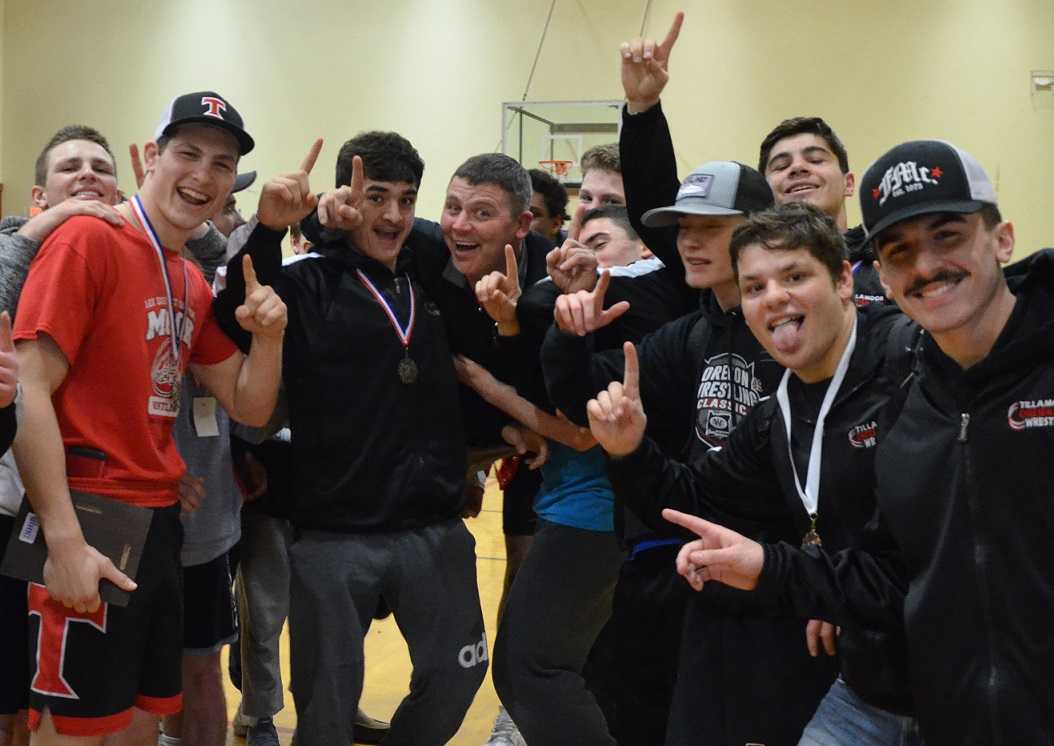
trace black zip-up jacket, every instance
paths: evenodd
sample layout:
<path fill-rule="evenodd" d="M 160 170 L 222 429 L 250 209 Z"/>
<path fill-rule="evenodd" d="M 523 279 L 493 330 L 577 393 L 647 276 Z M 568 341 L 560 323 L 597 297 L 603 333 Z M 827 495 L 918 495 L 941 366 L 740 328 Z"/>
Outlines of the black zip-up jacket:
<path fill-rule="evenodd" d="M 474 360 L 500 380 L 516 385 L 525 370 L 537 371 L 534 377 L 540 378 L 537 360 L 538 338 L 533 349 L 525 337 L 503 338 L 497 335 L 495 324 L 476 299 L 473 287 L 453 265 L 439 223 L 416 217 L 406 248 L 411 256 L 414 276 L 439 309 L 445 321 L 451 351 Z M 505 445 L 499 433 L 511 420 L 507 415 L 484 401 L 473 389 L 458 383 L 466 438 L 469 447 L 489 447 Z M 547 275 L 545 256 L 552 248 L 551 241 L 532 231 L 523 241 L 519 262 L 521 288 L 526 288 Z M 315 213 L 311 213 L 300 223 L 304 235 L 316 245 L 341 240 L 340 232 L 323 229 Z"/>
<path fill-rule="evenodd" d="M 229 262 L 227 294 L 232 298 L 244 297 L 241 256 L 249 251 L 261 283 L 272 285 L 288 306 L 289 319 L 283 349 L 283 378 L 289 407 L 296 489 L 289 520 L 299 528 L 349 533 L 371 533 L 415 528 L 453 519 L 461 514 L 466 457 L 456 380 L 442 314 L 413 276 L 417 320 L 408 351 L 419 371 L 416 383 L 402 384 L 397 371 L 405 352 L 383 308 L 359 279 L 355 270 L 361 270 L 394 304 L 400 323 L 405 324 L 409 314 L 408 272 L 412 276 L 412 257 L 407 248 L 400 254 L 395 275 L 384 266 L 340 242 L 324 243 L 315 248 L 323 257 L 306 259 L 282 269 L 280 240 L 284 234 L 258 224 L 244 249 Z M 231 314 L 217 314 L 230 324 Z"/>
<path fill-rule="evenodd" d="M 662 523 L 661 510 L 668 506 L 752 533 L 760 525 L 791 520 L 800 538 L 810 529 L 811 521 L 796 489 L 789 453 L 792 448 L 799 477 L 804 484 L 817 412 L 828 382 L 807 388 L 794 377 L 787 386 L 793 419 L 791 442 L 787 440 L 786 423 L 774 395 L 759 404 L 732 433 L 724 449 L 711 451 L 687 465 L 671 460 L 649 439 L 635 453 L 610 462 L 609 473 L 613 486 L 648 523 Z M 859 311 L 856 344 L 846 376 L 825 422 L 817 530 L 829 552 L 860 545 L 874 510 L 874 455 L 887 423 L 896 417 L 885 409 L 896 406 L 912 366 L 916 327 L 893 307 L 874 306 Z M 844 680 L 869 704 L 903 714 L 913 712 L 907 677 L 907 651 L 901 629 L 876 630 L 850 624 L 844 628 L 838 642 L 838 658 Z"/>
<path fill-rule="evenodd" d="M 863 619 L 873 626 L 905 624 L 908 643 L 910 674 L 922 735 L 929 745 L 1054 743 L 1054 554 L 1051 550 L 1054 522 L 1052 455 L 1054 451 L 1054 256 L 1047 251 L 1032 258 L 1027 273 L 1008 278 L 1017 299 L 1014 311 L 988 357 L 964 371 L 927 337 L 919 370 L 896 424 L 883 441 L 876 459 L 878 512 L 865 549 L 829 554 L 814 550 L 805 552 L 787 544 L 767 545 L 759 593 L 780 595 L 804 614 L 819 614 L 844 624 Z M 903 616 L 894 600 L 903 598 Z"/>

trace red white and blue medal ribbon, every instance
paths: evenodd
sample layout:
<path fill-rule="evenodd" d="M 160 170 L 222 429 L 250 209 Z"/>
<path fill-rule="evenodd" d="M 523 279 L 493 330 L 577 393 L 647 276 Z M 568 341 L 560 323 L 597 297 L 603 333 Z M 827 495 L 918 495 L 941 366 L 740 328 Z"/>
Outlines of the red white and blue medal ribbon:
<path fill-rule="evenodd" d="M 805 487 L 803 489 L 795 463 L 791 443 L 792 420 L 788 391 L 788 382 L 792 371 L 786 370 L 777 389 L 777 401 L 781 411 L 786 429 L 788 454 L 797 492 L 810 518 L 811 526 L 803 538 L 803 546 L 821 544 L 816 528 L 821 470 L 823 437 L 826 417 L 844 380 L 856 342 L 856 327 L 854 323 L 849 339 L 840 359 L 834 375 L 829 383 L 817 417 L 810 450 Z"/>
<path fill-rule="evenodd" d="M 411 384 L 417 379 L 417 366 L 409 356 L 409 348 L 416 322 L 416 307 L 415 296 L 410 277 L 406 276 L 410 297 L 410 316 L 405 329 L 399 322 L 397 317 L 388 301 L 362 270 L 355 270 L 360 281 L 372 295 L 385 312 L 404 349 L 404 359 L 399 363 L 398 374 L 404 384 Z"/>
<path fill-rule="evenodd" d="M 189 309 L 189 281 L 186 263 L 183 263 L 184 285 L 184 293 L 183 297 L 184 311 L 179 317 L 178 325 L 170 276 L 167 267 L 164 250 L 156 233 L 142 205 L 141 199 L 137 193 L 130 201 L 131 207 L 138 221 L 143 228 L 153 248 L 158 259 L 165 288 L 170 325 L 169 332 L 173 361 L 178 371 L 178 362 L 180 357 L 182 336 L 184 325 Z"/>

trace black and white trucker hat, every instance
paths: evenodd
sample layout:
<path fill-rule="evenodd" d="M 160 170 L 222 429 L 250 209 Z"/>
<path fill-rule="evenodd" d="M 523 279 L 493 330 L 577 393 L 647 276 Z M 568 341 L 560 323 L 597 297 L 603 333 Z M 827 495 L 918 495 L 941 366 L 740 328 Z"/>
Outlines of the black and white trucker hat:
<path fill-rule="evenodd" d="M 972 213 L 987 205 L 996 205 L 997 201 L 994 187 L 980 163 L 968 153 L 948 142 L 937 140 L 917 140 L 900 144 L 883 155 L 868 168 L 863 177 L 859 194 L 864 228 L 870 240 L 883 230 L 906 219 L 937 212 Z"/>

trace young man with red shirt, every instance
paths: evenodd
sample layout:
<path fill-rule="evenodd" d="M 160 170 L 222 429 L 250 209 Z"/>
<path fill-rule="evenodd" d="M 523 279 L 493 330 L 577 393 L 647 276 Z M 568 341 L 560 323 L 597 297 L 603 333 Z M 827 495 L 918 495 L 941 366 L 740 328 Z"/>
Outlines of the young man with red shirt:
<path fill-rule="evenodd" d="M 250 355 L 243 357 L 220 330 L 212 315 L 210 288 L 198 270 L 181 256 L 183 247 L 194 230 L 219 209 L 233 186 L 238 159 L 254 147 L 238 112 L 218 94 L 200 91 L 175 98 L 146 152 L 147 177 L 139 194 L 118 209 L 125 222 L 120 227 L 89 217 L 74 217 L 55 230 L 41 247 L 25 285 L 14 336 L 23 373 L 24 427 L 15 447 L 27 494 L 43 528 L 48 551 L 43 586 L 32 584 L 29 593 L 31 643 L 34 647 L 30 721 L 33 744 L 100 744 L 105 734 L 134 729 L 111 742 L 146 744 L 157 739 L 157 716 L 180 709 L 181 605 L 180 599 L 178 482 L 184 467 L 170 433 L 180 406 L 179 381 L 188 367 L 235 418 L 257 426 L 267 422 L 277 397 L 286 309 L 271 289 L 250 281 L 237 318 L 254 339 Z M 136 584 L 84 540 L 70 497 L 71 490 L 91 492 L 153 511 Z M 296 211 L 293 202 L 311 200 L 303 171 L 260 197 L 281 215 Z M 132 593 L 125 609 L 100 601 L 99 584 L 103 578 Z"/>

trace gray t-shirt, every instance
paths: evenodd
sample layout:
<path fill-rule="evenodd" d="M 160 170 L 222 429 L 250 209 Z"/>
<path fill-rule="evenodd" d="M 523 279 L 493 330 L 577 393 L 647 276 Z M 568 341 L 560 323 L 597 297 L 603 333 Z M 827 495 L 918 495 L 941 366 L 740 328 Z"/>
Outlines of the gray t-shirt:
<path fill-rule="evenodd" d="M 204 481 L 205 496 L 197 511 L 182 514 L 184 537 L 181 559 L 184 567 L 206 563 L 228 551 L 240 539 L 240 515 L 242 496 L 234 478 L 230 446 L 230 418 L 218 404 L 214 404 L 214 417 L 205 417 L 201 424 L 210 424 L 214 421 L 217 435 L 199 434 L 195 424 L 195 399 L 212 399 L 208 391 L 195 383 L 190 374 L 184 378 L 179 415 L 173 427 L 173 433 L 179 451 L 187 465 L 187 473 Z"/>

